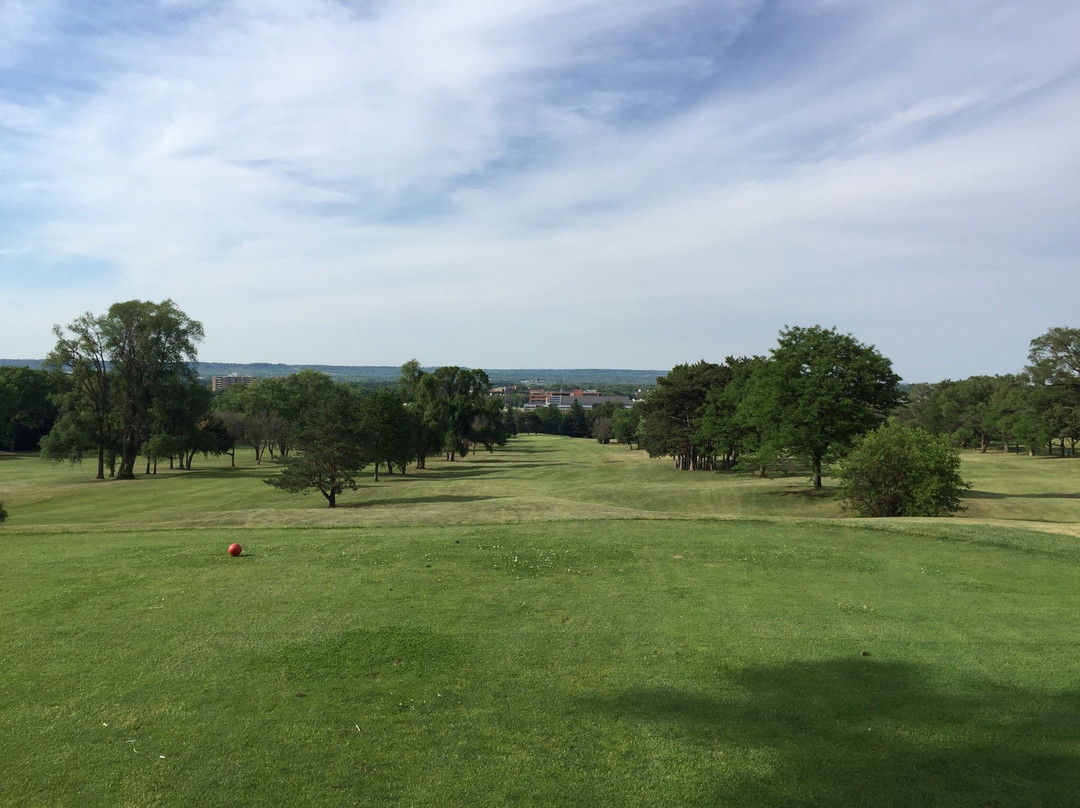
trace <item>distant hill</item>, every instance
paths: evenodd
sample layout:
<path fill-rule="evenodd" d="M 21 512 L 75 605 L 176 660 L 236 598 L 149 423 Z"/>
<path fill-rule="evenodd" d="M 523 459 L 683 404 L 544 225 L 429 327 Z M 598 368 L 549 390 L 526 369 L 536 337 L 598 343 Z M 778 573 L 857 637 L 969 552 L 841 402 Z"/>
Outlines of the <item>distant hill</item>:
<path fill-rule="evenodd" d="M 548 388 L 557 387 L 594 388 L 618 386 L 652 387 L 657 377 L 667 374 L 666 370 L 638 370 L 594 368 L 590 369 L 485 369 L 494 386 L 516 385 Z M 199 362 L 199 372 L 201 377 L 224 376 L 233 374 L 258 378 L 287 375 L 307 369 L 323 372 L 340 381 L 375 383 L 396 381 L 400 375 L 400 366 L 388 366 L 295 365 L 267 363 L 229 363 Z M 434 371 L 434 366 L 423 368 L 429 372 Z"/>
<path fill-rule="evenodd" d="M 596 368 L 586 369 L 485 369 L 494 386 L 515 385 L 542 388 L 564 387 L 593 389 L 618 387 L 652 387 L 657 377 L 665 375 L 668 370 L 644 370 Z M 214 376 L 236 375 L 263 378 L 288 375 L 306 369 L 323 372 L 340 381 L 352 381 L 376 384 L 394 382 L 400 375 L 400 368 L 396 366 L 352 366 L 270 363 L 228 363 L 199 361 L 198 366 L 199 376 L 208 380 Z M 38 370 L 42 365 L 42 359 L 0 359 L 0 366 L 24 366 Z M 435 367 L 425 367 L 430 372 Z"/>

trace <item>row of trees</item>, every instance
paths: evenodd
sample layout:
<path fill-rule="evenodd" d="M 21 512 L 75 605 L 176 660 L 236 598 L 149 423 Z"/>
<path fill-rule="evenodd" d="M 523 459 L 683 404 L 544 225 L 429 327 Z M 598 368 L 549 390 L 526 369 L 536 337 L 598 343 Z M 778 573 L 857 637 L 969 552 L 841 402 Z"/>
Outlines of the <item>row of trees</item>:
<path fill-rule="evenodd" d="M 945 380 L 935 384 L 916 384 L 908 391 L 905 406 L 897 412 L 900 422 L 938 434 L 947 434 L 959 445 L 987 452 L 992 443 L 999 442 L 1006 451 L 1019 451 L 1022 445 L 1033 455 L 1040 446 L 1062 455 L 1073 454 L 1080 439 L 1080 329 L 1054 328 L 1031 342 L 1028 365 L 1022 373 L 991 376 L 975 376 L 956 381 Z"/>
<path fill-rule="evenodd" d="M 873 348 L 835 330 L 817 327 L 784 329 L 770 355 L 678 366 L 663 378 L 640 406 L 641 421 L 634 435 L 651 456 L 674 458 L 677 469 L 729 469 L 740 463 L 763 469 L 777 458 L 795 455 L 806 459 L 812 468 L 815 488 L 821 486 L 823 463 L 846 453 L 857 439 L 894 415 L 900 425 L 921 429 L 929 435 L 945 436 L 956 445 L 986 450 L 994 440 L 1007 447 L 1025 444 L 1032 454 L 1039 445 L 1071 454 L 1080 438 L 1080 329 L 1054 328 L 1031 342 L 1028 367 L 1020 374 L 913 385 L 904 395 L 888 360 Z"/>
<path fill-rule="evenodd" d="M 848 335 L 816 326 L 811 328 L 793 327 L 782 330 L 779 341 L 768 357 L 728 358 L 724 364 L 703 362 L 678 366 L 660 380 L 643 403 L 637 438 L 651 456 L 669 456 L 680 470 L 732 468 L 738 460 L 750 460 L 762 467 L 771 459 L 788 453 L 805 457 L 812 467 L 814 487 L 820 488 L 825 459 L 849 447 L 854 438 L 877 425 L 900 402 L 899 378 L 892 370 L 890 360 Z"/>
<path fill-rule="evenodd" d="M 199 381 L 195 370 L 196 346 L 203 338 L 202 324 L 189 318 L 170 299 L 160 303 L 133 300 L 112 305 L 105 315 L 84 314 L 66 328 L 54 327 L 57 342 L 44 364 L 56 374 L 60 391 L 55 397 L 60 415 L 40 443 L 44 457 L 80 461 L 87 451 L 97 451 L 97 479 L 104 479 L 106 463 L 117 478 L 133 478 L 138 453 L 168 451 L 183 456 L 198 449 L 194 442 L 201 438 L 200 419 L 209 407 L 210 392 Z"/>
<path fill-rule="evenodd" d="M 145 456 L 148 473 L 163 458 L 188 469 L 196 453 L 229 453 L 234 460 L 237 445 L 251 445 L 259 462 L 267 451 L 286 465 L 280 486 L 295 491 L 301 476 L 326 494 L 340 493 L 339 483 L 368 465 L 402 473 L 410 462 L 423 469 L 427 456 L 443 452 L 450 461 L 482 446 L 502 444 L 515 425 L 498 400 L 490 397 L 491 382 L 484 371 L 445 366 L 426 373 L 415 360 L 404 365 L 398 386 L 367 391 L 337 382 L 315 370 L 233 387 L 217 398 L 196 376 L 196 348 L 204 329 L 168 300 L 161 303 L 134 301 L 115 304 L 102 316 L 87 313 L 64 328 L 54 327 L 57 343 L 45 361 L 48 373 L 9 368 L 0 378 L 0 414 L 31 411 L 25 406 L 4 408 L 6 375 L 21 374 L 17 386 L 25 398 L 41 387 L 52 412 L 47 414 L 52 425 L 39 439 L 45 458 L 78 462 L 89 453 L 97 453 L 97 477 L 133 478 L 137 456 Z M 321 463 L 327 463 L 330 470 L 310 471 Z M 319 481 L 328 476 L 334 480 L 325 486 Z"/>
<path fill-rule="evenodd" d="M 372 464 L 376 481 L 381 471 L 404 473 L 410 463 L 425 469 L 428 456 L 443 454 L 449 462 L 465 456 L 481 445 L 490 450 L 504 444 L 510 432 L 501 401 L 489 396 L 491 384 L 485 371 L 448 366 L 426 373 L 415 359 L 404 365 L 398 386 L 366 391 L 334 381 L 323 373 L 304 371 L 290 376 L 263 380 L 249 386 L 233 386 L 214 401 L 214 413 L 236 442 L 252 446 L 258 463 L 266 452 L 278 451 L 283 473 L 265 482 L 292 493 L 316 488 L 333 508 L 344 489 L 355 489 L 358 472 Z"/>

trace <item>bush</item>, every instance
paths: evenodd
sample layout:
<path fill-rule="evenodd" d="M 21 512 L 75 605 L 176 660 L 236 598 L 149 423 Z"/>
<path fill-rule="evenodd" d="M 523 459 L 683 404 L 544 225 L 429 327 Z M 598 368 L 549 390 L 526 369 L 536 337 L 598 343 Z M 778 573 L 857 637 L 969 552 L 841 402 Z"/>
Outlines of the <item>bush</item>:
<path fill-rule="evenodd" d="M 841 497 L 846 508 L 868 517 L 903 516 L 944 516 L 962 510 L 961 495 L 971 485 L 960 478 L 960 453 L 947 436 L 933 434 L 919 428 L 910 429 L 892 420 L 856 440 L 854 449 L 838 467 L 837 474 L 841 481 Z"/>
<path fill-rule="evenodd" d="M 2 524 L 6 519 L 8 515 L 6 511 L 0 503 L 0 524 Z"/>

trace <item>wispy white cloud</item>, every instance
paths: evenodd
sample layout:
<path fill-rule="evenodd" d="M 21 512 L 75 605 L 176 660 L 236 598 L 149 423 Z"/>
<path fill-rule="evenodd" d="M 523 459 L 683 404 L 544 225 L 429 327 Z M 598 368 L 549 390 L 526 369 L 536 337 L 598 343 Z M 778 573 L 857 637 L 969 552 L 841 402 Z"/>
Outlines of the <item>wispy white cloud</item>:
<path fill-rule="evenodd" d="M 14 22 L 0 38 L 0 275 L 24 280 L 3 285 L 0 355 L 42 355 L 50 345 L 49 326 L 122 299 L 171 297 L 207 327 L 206 358 L 384 364 L 409 359 L 482 365 L 668 366 L 682 360 L 766 351 L 783 323 L 833 323 L 879 345 L 907 377 L 1015 370 L 1029 339 L 1057 322 L 1033 276 L 1075 297 L 1077 282 L 1080 70 L 1080 7 L 1065 1 L 877 4 L 844 0 L 802 3 L 594 0 L 363 2 L 273 0 L 129 3 L 0 5 L 0 20 Z M 950 358 L 935 347 L 951 339 L 960 349 Z M 985 316 L 1006 300 L 1013 317 Z"/>

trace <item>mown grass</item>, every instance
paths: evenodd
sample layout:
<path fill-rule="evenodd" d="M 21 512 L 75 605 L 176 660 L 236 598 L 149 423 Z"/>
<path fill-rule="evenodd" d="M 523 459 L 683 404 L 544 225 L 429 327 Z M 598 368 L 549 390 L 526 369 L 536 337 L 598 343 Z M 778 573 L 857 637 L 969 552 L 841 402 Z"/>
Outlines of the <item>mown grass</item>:
<path fill-rule="evenodd" d="M 674 473 L 666 460 L 650 460 L 643 452 L 560 437 L 532 436 L 515 439 L 506 449 L 453 463 L 430 458 L 428 471 L 383 477 L 378 484 L 366 473 L 358 491 L 344 493 L 333 511 L 317 493 L 291 497 L 260 482 L 278 471 L 273 461 L 256 466 L 248 454 L 241 453 L 234 469 L 227 458 L 198 458 L 191 473 L 161 469 L 158 474 L 127 481 L 95 481 L 90 466 L 53 465 L 28 456 L 0 455 L 0 489 L 12 526 L 58 529 L 272 525 L 347 526 L 495 523 L 569 519 L 617 518 L 785 517 L 846 518 L 828 477 L 823 491 L 814 491 L 802 475 L 765 479 L 746 474 Z M 970 452 L 964 455 L 963 475 L 973 483 L 959 519 L 1071 530 L 1080 523 L 1080 460 Z"/>
<path fill-rule="evenodd" d="M 806 480 L 679 474 L 624 449 L 550 438 L 526 438 L 503 452 L 364 487 L 332 512 L 317 499 L 282 495 L 259 481 L 270 469 L 208 470 L 124 483 L 86 481 L 86 469 L 47 466 L 25 458 L 0 461 L 0 498 L 13 516 L 0 531 L 3 699 L 0 703 L 0 804 L 23 806 L 679 805 L 1074 806 L 1080 782 L 1080 554 L 1075 536 L 988 525 L 1006 519 L 1069 530 L 1071 465 L 1012 457 L 972 457 L 965 462 L 978 494 L 963 519 L 870 521 L 845 518 L 834 501 L 808 493 Z M 994 489 L 1026 466 L 1028 488 Z M 224 554 L 232 540 L 246 546 L 239 559 Z"/>

